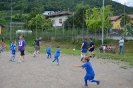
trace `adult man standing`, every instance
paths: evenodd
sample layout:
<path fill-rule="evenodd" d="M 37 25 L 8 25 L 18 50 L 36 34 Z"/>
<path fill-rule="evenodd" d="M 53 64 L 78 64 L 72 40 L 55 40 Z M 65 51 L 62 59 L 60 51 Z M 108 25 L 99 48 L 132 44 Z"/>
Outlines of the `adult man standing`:
<path fill-rule="evenodd" d="M 90 38 L 90 42 L 89 51 L 90 57 L 94 56 L 93 57 L 95 56 L 94 52 L 93 52 L 95 48 L 94 43 L 92 40 L 92 38 Z"/>
<path fill-rule="evenodd" d="M 81 61 L 82 61 L 84 57 L 85 57 L 88 50 L 88 44 L 89 46 L 87 39 L 85 38 L 81 46 Z"/>
<path fill-rule="evenodd" d="M 36 57 L 37 54 L 40 53 L 40 46 L 42 38 L 41 36 L 38 40 L 38 38 L 34 41 L 35 43 L 35 48 L 34 46 L 35 49 L 33 57 Z"/>
<path fill-rule="evenodd" d="M 120 53 L 124 54 L 124 40 L 122 36 L 121 39 L 119 41 L 119 55 Z"/>

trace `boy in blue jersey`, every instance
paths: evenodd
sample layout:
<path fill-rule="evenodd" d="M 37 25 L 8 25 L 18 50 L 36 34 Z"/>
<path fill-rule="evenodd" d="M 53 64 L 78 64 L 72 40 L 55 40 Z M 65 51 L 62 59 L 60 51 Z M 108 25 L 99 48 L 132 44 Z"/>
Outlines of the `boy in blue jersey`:
<path fill-rule="evenodd" d="M 14 62 L 16 51 L 16 41 L 12 42 L 12 44 L 10 46 L 11 52 L 12 50 L 12 55 L 10 59 L 10 61 Z"/>
<path fill-rule="evenodd" d="M 58 46 L 55 53 L 55 57 L 53 58 L 55 58 L 52 62 L 53 65 L 55 61 L 57 61 L 57 65 L 59 65 L 59 61 L 60 51 L 60 46 Z"/>
<path fill-rule="evenodd" d="M 49 45 L 46 50 L 47 56 L 48 54 L 47 58 L 51 58 L 51 49 Z"/>
<path fill-rule="evenodd" d="M 88 84 L 87 81 L 93 82 L 97 83 L 98 86 L 100 83 L 100 81 L 99 80 L 95 80 L 94 81 L 95 73 L 90 62 L 88 61 L 90 60 L 89 57 L 84 57 L 83 62 L 84 60 L 84 64 L 82 65 L 74 65 L 74 67 L 81 67 L 85 69 L 86 69 L 86 73 L 84 77 L 84 81 L 85 83 L 83 87 L 84 88 L 88 88 Z"/>

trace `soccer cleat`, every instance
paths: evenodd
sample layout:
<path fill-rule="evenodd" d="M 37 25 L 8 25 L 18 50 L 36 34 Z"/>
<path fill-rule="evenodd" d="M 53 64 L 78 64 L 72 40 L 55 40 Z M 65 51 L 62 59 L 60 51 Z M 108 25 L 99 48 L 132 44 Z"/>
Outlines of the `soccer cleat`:
<path fill-rule="evenodd" d="M 83 61 L 83 57 L 82 56 L 81 61 Z"/>
<path fill-rule="evenodd" d="M 16 62 L 19 64 L 22 62 L 20 61 Z"/>
<path fill-rule="evenodd" d="M 51 63 L 54 65 L 54 62 Z"/>
<path fill-rule="evenodd" d="M 23 60 L 23 62 L 26 62 L 26 60 Z"/>
<path fill-rule="evenodd" d="M 13 59 L 12 62 L 15 62 Z"/>
<path fill-rule="evenodd" d="M 57 63 L 57 66 L 59 66 L 59 63 Z"/>
<path fill-rule="evenodd" d="M 100 81 L 98 81 L 97 84 L 98 86 L 100 83 Z"/>
<path fill-rule="evenodd" d="M 33 55 L 34 59 L 36 56 L 37 55 Z"/>
<path fill-rule="evenodd" d="M 82 88 L 90 88 L 88 86 L 84 86 L 83 84 Z"/>

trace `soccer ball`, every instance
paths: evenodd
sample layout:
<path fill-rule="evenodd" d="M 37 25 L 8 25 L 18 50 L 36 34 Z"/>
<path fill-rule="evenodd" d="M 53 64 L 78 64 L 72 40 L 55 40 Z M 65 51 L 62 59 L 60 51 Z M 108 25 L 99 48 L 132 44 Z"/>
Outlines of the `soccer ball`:
<path fill-rule="evenodd" d="M 73 50 L 75 50 L 74 48 Z"/>

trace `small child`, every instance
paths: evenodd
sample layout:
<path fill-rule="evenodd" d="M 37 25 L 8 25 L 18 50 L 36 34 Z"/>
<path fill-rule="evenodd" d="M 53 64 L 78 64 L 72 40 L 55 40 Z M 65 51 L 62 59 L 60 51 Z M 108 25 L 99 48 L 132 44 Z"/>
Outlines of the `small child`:
<path fill-rule="evenodd" d="M 16 41 L 12 42 L 12 44 L 10 46 L 11 52 L 12 50 L 12 55 L 10 59 L 10 61 L 14 62 L 16 51 Z"/>
<path fill-rule="evenodd" d="M 4 41 L 2 41 L 0 51 L 0 55 L 1 53 L 2 51 L 3 53 L 5 46 L 5 45 Z"/>
<path fill-rule="evenodd" d="M 4 51 L 5 45 L 4 40 L 1 45 L 2 51 Z"/>
<path fill-rule="evenodd" d="M 57 62 L 58 67 L 59 66 L 59 62 L 60 50 L 60 46 L 58 46 L 55 53 L 55 57 L 53 58 L 55 58 L 52 62 L 53 65 L 56 60 Z"/>
<path fill-rule="evenodd" d="M 88 86 L 87 81 L 94 82 L 96 82 L 98 86 L 100 83 L 100 81 L 98 80 L 94 80 L 95 74 L 95 73 L 90 62 L 88 61 L 90 60 L 89 57 L 84 57 L 83 62 L 84 60 L 84 64 L 82 65 L 74 65 L 74 67 L 81 67 L 85 69 L 86 69 L 86 76 L 85 74 L 84 80 L 85 84 L 84 84 L 83 88 L 88 88 Z"/>
<path fill-rule="evenodd" d="M 47 55 L 48 54 L 47 58 L 51 58 L 51 47 L 49 45 L 46 50 Z"/>
<path fill-rule="evenodd" d="M 110 45 L 109 48 L 109 50 L 112 50 L 112 45 Z"/>

